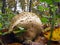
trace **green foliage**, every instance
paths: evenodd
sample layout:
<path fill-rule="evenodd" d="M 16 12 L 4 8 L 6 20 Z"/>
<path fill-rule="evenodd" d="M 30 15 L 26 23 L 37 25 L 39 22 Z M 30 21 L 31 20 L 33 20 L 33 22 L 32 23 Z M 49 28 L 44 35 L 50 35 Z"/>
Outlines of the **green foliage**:
<path fill-rule="evenodd" d="M 19 28 L 15 29 L 15 31 L 12 31 L 17 35 L 15 36 L 20 36 L 21 35 L 25 32 L 27 32 L 25 31 L 27 30 L 22 27 L 17 27 Z"/>
<path fill-rule="evenodd" d="M 48 4 L 52 4 L 53 3 L 52 0 L 40 0 L 40 2 L 47 2 Z"/>
<path fill-rule="evenodd" d="M 49 20 L 47 18 L 43 17 L 42 16 L 41 21 L 46 24 L 47 24 Z"/>
<path fill-rule="evenodd" d="M 45 2 L 49 4 L 53 4 L 55 2 L 60 2 L 60 0 L 38 0 L 41 2 Z"/>
<path fill-rule="evenodd" d="M 44 7 L 43 6 L 39 6 L 37 7 L 39 11 L 44 11 Z"/>
<path fill-rule="evenodd" d="M 0 1 L 0 11 L 2 7 L 2 1 Z"/>
<path fill-rule="evenodd" d="M 51 22 L 50 23 L 51 23 L 51 32 L 50 32 L 50 37 L 49 37 L 50 38 L 47 45 L 50 45 L 51 43 L 50 41 L 51 41 L 52 35 L 54 29 L 54 26 L 57 20 L 56 19 L 58 19 L 59 16 L 58 15 L 56 15 L 56 9 L 57 9 L 57 6 L 54 5 L 56 2 L 60 2 L 60 0 L 39 0 L 40 2 L 46 2 L 48 4 L 49 7 L 48 8 L 49 8 L 48 10 L 49 10 L 50 16 L 52 16 L 50 17 L 51 18 Z M 48 22 L 48 19 L 47 18 L 42 18 L 41 20 L 42 20 L 42 22 L 46 23 L 46 22 Z M 41 6 L 38 7 L 38 10 L 43 11 L 45 8 Z M 49 16 L 48 16 L 49 17 Z M 52 17 L 52 18 L 51 17 Z"/>
<path fill-rule="evenodd" d="M 60 2 L 60 0 L 53 0 L 56 2 Z"/>
<path fill-rule="evenodd" d="M 0 3 L 0 10 L 2 6 L 2 3 Z"/>
<path fill-rule="evenodd" d="M 38 7 L 37 5 L 37 9 L 42 12 L 44 11 L 48 11 L 50 9 L 46 7 L 44 7 L 39 5 Z"/>
<path fill-rule="evenodd" d="M 9 10 L 6 14 L 2 14 L 0 11 L 0 22 L 2 26 L 0 26 L 0 30 L 2 30 L 4 28 L 8 28 L 10 23 L 10 21 L 15 14 L 10 11 Z"/>
<path fill-rule="evenodd" d="M 0 28 L 2 28 L 2 23 L 0 23 Z"/>
<path fill-rule="evenodd" d="M 60 15 L 56 15 L 55 18 L 60 18 Z"/>
<path fill-rule="evenodd" d="M 25 30 L 19 30 L 21 31 L 16 31 L 16 36 L 20 36 L 25 32 L 27 31 Z"/>
<path fill-rule="evenodd" d="M 10 22 L 12 18 L 14 15 L 15 14 L 10 13 L 6 14 L 2 14 L 1 12 L 0 17 L 0 35 L 4 35 L 9 32 L 3 33 L 3 31 L 2 33 L 3 29 L 8 29 L 8 28 L 10 24 Z"/>
<path fill-rule="evenodd" d="M 58 7 L 54 5 L 50 5 L 52 13 L 53 12 L 55 12 Z"/>
<path fill-rule="evenodd" d="M 2 24 L 1 22 L 0 24 L 0 30 L 1 30 L 3 25 Z"/>

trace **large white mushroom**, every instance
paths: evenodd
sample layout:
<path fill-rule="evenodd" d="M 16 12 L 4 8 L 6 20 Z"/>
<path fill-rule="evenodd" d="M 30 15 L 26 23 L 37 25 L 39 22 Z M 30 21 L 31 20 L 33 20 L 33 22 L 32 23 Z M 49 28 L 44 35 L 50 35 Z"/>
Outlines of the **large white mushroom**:
<path fill-rule="evenodd" d="M 27 29 L 27 30 L 24 34 L 24 38 L 30 40 L 31 40 L 37 36 L 35 35 L 39 35 L 37 34 L 41 33 L 42 29 L 42 23 L 39 17 L 35 14 L 31 12 L 23 12 L 18 15 L 14 16 L 12 20 L 10 25 L 9 32 L 13 31 L 14 27 L 17 26 L 23 27 Z"/>

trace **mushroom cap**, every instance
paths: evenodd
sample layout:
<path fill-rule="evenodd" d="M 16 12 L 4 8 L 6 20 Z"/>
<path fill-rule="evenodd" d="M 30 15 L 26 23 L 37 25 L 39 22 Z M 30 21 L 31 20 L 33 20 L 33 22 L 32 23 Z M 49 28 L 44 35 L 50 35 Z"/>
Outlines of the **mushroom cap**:
<path fill-rule="evenodd" d="M 11 21 L 9 29 L 9 32 L 14 30 L 12 29 L 16 26 L 24 27 L 24 28 L 28 29 L 32 27 L 36 29 L 40 29 L 40 28 L 42 25 L 42 23 L 39 17 L 35 14 L 31 12 L 23 12 L 18 15 L 14 16 L 12 20 Z"/>

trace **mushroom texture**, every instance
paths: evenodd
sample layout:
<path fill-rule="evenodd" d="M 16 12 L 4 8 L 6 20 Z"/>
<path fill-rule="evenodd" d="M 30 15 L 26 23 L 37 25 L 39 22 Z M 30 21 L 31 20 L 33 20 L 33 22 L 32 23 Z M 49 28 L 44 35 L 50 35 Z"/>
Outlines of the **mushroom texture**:
<path fill-rule="evenodd" d="M 24 39 L 29 40 L 31 40 L 35 38 L 37 34 L 38 36 L 39 32 L 40 34 L 42 30 L 42 23 L 39 17 L 35 14 L 31 12 L 23 12 L 18 15 L 14 16 L 12 20 L 11 19 L 10 29 L 9 27 L 9 32 L 12 32 L 15 26 L 22 27 L 26 28 L 27 29 L 25 33 L 23 35 Z"/>

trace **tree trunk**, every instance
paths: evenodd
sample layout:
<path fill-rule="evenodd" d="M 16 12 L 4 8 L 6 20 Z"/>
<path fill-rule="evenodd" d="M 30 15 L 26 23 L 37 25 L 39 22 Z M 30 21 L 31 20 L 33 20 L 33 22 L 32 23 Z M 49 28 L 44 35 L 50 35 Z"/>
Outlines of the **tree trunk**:
<path fill-rule="evenodd" d="M 31 12 L 32 4 L 32 0 L 30 0 L 29 8 L 29 12 Z"/>
<path fill-rule="evenodd" d="M 17 2 L 16 1 L 14 8 L 14 13 L 16 13 L 17 5 L 16 7 Z"/>
<path fill-rule="evenodd" d="M 6 0 L 2 0 L 2 6 L 3 4 L 2 9 L 2 13 L 6 13 L 5 9 L 6 7 Z"/>

